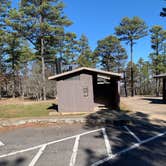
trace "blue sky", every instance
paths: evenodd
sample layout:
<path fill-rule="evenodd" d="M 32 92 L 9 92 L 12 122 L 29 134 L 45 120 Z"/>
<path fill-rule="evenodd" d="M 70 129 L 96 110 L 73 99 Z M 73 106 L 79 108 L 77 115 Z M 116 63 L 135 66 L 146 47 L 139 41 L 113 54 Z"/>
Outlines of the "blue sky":
<path fill-rule="evenodd" d="M 163 0 L 64 0 L 65 4 L 66 4 L 65 13 L 73 22 L 73 25 L 66 30 L 74 32 L 79 36 L 82 34 L 84 34 L 88 37 L 91 48 L 95 49 L 98 40 L 100 40 L 109 35 L 114 34 L 114 28 L 119 25 L 122 18 L 126 16 L 129 17 L 138 16 L 145 21 L 149 28 L 155 25 L 161 25 L 164 29 L 166 26 L 166 19 L 159 16 L 162 7 L 166 6 L 166 2 Z M 148 60 L 148 56 L 151 51 L 150 42 L 150 36 L 145 37 L 145 38 L 138 40 L 134 48 L 134 61 L 136 62 L 141 57 L 146 60 Z M 129 56 L 129 47 L 123 41 L 122 45 L 126 48 Z M 18 0 L 13 0 L 13 6 L 16 7 L 18 3 Z"/>

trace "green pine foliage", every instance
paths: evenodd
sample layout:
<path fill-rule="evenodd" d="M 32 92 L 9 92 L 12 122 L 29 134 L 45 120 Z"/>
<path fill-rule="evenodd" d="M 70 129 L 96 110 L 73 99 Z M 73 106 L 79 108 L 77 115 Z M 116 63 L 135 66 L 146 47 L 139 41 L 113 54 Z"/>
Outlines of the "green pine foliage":
<path fill-rule="evenodd" d="M 131 96 L 134 96 L 134 83 L 133 64 L 132 66 L 133 60 L 133 47 L 135 43 L 135 41 L 139 40 L 141 38 L 145 37 L 147 34 L 147 27 L 144 21 L 138 17 L 134 17 L 130 19 L 131 18 L 125 17 L 121 20 L 120 25 L 115 28 L 116 34 L 118 37 L 119 35 L 120 40 L 125 41 L 126 41 L 126 43 L 130 45 L 130 49 L 131 63 Z"/>
<path fill-rule="evenodd" d="M 105 37 L 103 40 L 99 40 L 98 43 L 98 44 L 94 52 L 96 55 L 100 57 L 100 61 L 103 68 L 104 69 L 108 71 L 122 72 L 124 69 L 124 65 L 127 58 L 127 54 L 125 49 L 121 46 L 120 41 L 116 36 L 107 36 L 109 37 Z"/>
<path fill-rule="evenodd" d="M 149 62 L 141 58 L 137 62 L 133 63 L 133 52 L 134 46 L 138 40 L 146 36 L 148 32 L 147 26 L 143 20 L 138 17 L 128 18 L 130 17 L 124 17 L 115 29 L 115 34 L 111 34 L 104 38 L 98 40 L 96 48 L 93 51 L 89 44 L 89 40 L 87 36 L 83 35 L 79 38 L 75 32 L 69 32 L 67 29 L 72 23 L 64 13 L 64 3 L 60 0 L 20 0 L 18 8 L 10 8 L 11 0 L 0 0 L 0 96 L 16 96 L 29 97 L 38 100 L 44 99 L 56 96 L 56 92 L 55 83 L 46 80 L 48 76 L 56 74 L 60 66 L 65 71 L 71 69 L 71 67 L 96 67 L 105 70 L 123 73 L 124 77 L 123 81 L 126 97 L 130 90 L 132 96 L 135 94 L 139 94 L 143 95 L 148 94 L 155 94 L 155 89 L 157 89 L 156 93 L 158 96 L 162 86 L 161 81 L 157 82 L 153 77 L 155 74 L 166 73 L 166 30 L 162 27 L 158 25 L 155 25 L 150 28 L 151 46 L 152 51 L 149 56 Z M 125 41 L 130 47 L 130 62 L 127 63 L 127 53 L 125 49 L 122 45 L 121 41 Z M 163 7 L 161 14 L 162 18 L 166 16 L 166 9 Z"/>
<path fill-rule="evenodd" d="M 77 60 L 78 66 L 83 67 L 95 67 L 98 60 L 98 58 L 95 53 L 94 55 L 90 47 L 88 42 L 88 38 L 84 35 L 83 34 L 80 38 L 80 40 L 78 42 L 78 47 L 79 55 Z"/>
<path fill-rule="evenodd" d="M 154 51 L 150 54 L 149 58 L 150 57 L 152 64 L 152 68 L 155 75 L 166 72 L 166 54 L 165 50 L 166 44 L 166 31 L 160 26 L 156 25 L 154 26 L 150 29 L 151 39 L 151 47 L 153 50 Z"/>
<path fill-rule="evenodd" d="M 56 53 L 56 49 L 58 45 L 59 46 L 61 39 L 64 34 L 64 27 L 71 25 L 71 21 L 64 15 L 63 11 L 64 7 L 64 3 L 62 1 L 58 0 L 40 0 L 36 1 L 26 0 L 22 0 L 20 4 L 20 6 L 19 10 L 15 9 L 10 10 L 9 15 L 9 17 L 7 21 L 7 24 L 13 28 L 13 30 L 17 31 L 23 37 L 27 39 L 33 45 L 35 50 L 36 50 L 36 55 L 41 61 L 42 74 L 43 90 L 43 99 L 46 100 L 46 85 L 45 64 L 45 59 L 48 54 Z"/>

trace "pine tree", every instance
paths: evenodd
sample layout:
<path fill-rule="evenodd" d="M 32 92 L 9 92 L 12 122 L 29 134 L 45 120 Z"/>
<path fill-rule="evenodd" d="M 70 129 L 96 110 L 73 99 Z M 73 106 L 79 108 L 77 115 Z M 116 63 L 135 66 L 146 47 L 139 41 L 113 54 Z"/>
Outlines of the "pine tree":
<path fill-rule="evenodd" d="M 138 86 L 139 95 L 148 95 L 150 94 L 152 90 L 150 88 L 150 71 L 151 65 L 148 61 L 144 61 L 143 58 L 140 58 L 138 61 L 137 65 L 138 71 L 137 88 Z"/>
<path fill-rule="evenodd" d="M 0 0 L 0 100 L 2 95 L 1 92 L 2 86 L 1 86 L 3 82 L 5 75 L 4 77 L 4 72 L 3 74 L 5 64 L 4 63 L 4 41 L 6 34 L 6 26 L 5 19 L 7 18 L 9 9 L 10 7 L 10 1 L 8 0 Z"/>
<path fill-rule="evenodd" d="M 120 37 L 120 40 L 125 41 L 130 45 L 131 62 L 131 96 L 134 96 L 134 83 L 133 66 L 133 47 L 135 43 L 135 41 L 147 35 L 147 27 L 144 21 L 142 20 L 138 17 L 134 17 L 131 19 L 127 17 L 126 17 L 122 19 L 119 26 L 115 28 L 116 32 L 116 35 Z"/>
<path fill-rule="evenodd" d="M 66 33 L 65 36 L 64 50 L 64 54 L 63 58 L 64 58 L 67 65 L 73 65 L 75 64 L 78 57 L 78 50 L 79 52 L 77 37 L 75 33 Z"/>
<path fill-rule="evenodd" d="M 5 29 L 6 29 L 5 19 L 7 18 L 8 14 L 8 12 L 10 8 L 11 1 L 9 0 L 0 0 L 0 30 Z"/>
<path fill-rule="evenodd" d="M 126 58 L 127 60 L 127 55 L 125 50 L 121 45 L 119 39 L 115 36 L 108 36 L 102 40 L 98 41 L 98 44 L 94 52 L 95 52 L 96 55 L 100 57 L 98 58 L 101 59 L 101 64 L 105 70 L 109 71 L 122 72 L 124 69 L 124 65 Z"/>
<path fill-rule="evenodd" d="M 166 17 L 166 8 L 162 8 L 162 12 L 161 10 L 160 15 L 162 17 Z"/>
<path fill-rule="evenodd" d="M 10 17 L 7 23 L 15 30 L 32 43 L 34 47 L 37 51 L 37 56 L 40 58 L 42 71 L 43 92 L 43 100 L 46 100 L 46 89 L 45 68 L 45 61 L 46 53 L 49 48 L 51 48 L 51 50 L 56 49 L 57 44 L 58 44 L 60 39 L 64 34 L 64 27 L 71 25 L 71 23 L 63 13 L 64 5 L 60 0 L 40 0 L 36 1 L 28 0 L 22 0 L 20 6 L 19 10 L 13 9 L 10 12 Z"/>
<path fill-rule="evenodd" d="M 88 38 L 84 35 L 82 35 L 78 43 L 79 56 L 78 57 L 77 62 L 80 67 L 95 67 L 98 59 L 97 58 L 95 55 L 96 54 L 93 54 L 91 50 L 88 42 Z"/>
<path fill-rule="evenodd" d="M 131 87 L 132 81 L 133 81 L 135 85 L 138 79 L 138 69 L 136 64 L 134 63 L 132 64 L 131 60 L 130 62 L 128 62 L 126 69 L 126 76 L 127 86 L 130 93 L 131 91 L 131 89 L 132 85 Z M 133 65 L 133 77 L 135 79 L 131 80 L 131 65 Z M 137 93 L 137 89 L 139 89 L 135 86 L 133 90 L 136 95 Z"/>
<path fill-rule="evenodd" d="M 27 95 L 28 80 L 29 74 L 29 70 L 30 62 L 31 64 L 34 60 L 35 55 L 34 54 L 31 49 L 28 42 L 23 40 L 21 40 L 22 44 L 21 42 L 20 48 L 20 52 L 19 63 L 20 61 L 19 69 L 21 70 L 19 70 L 21 77 L 20 75 L 21 79 L 21 90 L 20 94 L 24 100 L 25 95 Z"/>
<path fill-rule="evenodd" d="M 154 52 L 150 54 L 150 58 L 152 63 L 152 70 L 155 76 L 161 73 L 166 72 L 166 61 L 165 46 L 166 36 L 166 32 L 161 26 L 155 25 L 150 29 L 151 37 L 151 48 L 152 48 Z M 159 96 L 159 89 L 160 83 L 158 79 L 156 79 L 156 96 Z"/>
<path fill-rule="evenodd" d="M 13 33 L 9 33 L 6 35 L 5 46 L 5 53 L 7 56 L 6 62 L 8 65 L 8 69 L 12 76 L 12 82 L 13 80 L 12 87 L 12 94 L 13 98 L 16 97 L 16 93 L 18 92 L 17 88 L 17 84 L 19 76 L 19 71 L 21 67 L 21 58 L 23 45 L 22 44 L 23 42 L 18 34 L 19 33 L 11 32 Z"/>

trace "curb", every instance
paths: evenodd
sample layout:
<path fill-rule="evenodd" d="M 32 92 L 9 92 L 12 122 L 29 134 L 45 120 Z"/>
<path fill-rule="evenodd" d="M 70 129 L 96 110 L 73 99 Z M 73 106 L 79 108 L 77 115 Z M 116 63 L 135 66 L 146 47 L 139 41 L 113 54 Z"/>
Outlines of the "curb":
<path fill-rule="evenodd" d="M 1 128 L 4 127 L 18 126 L 23 125 L 30 123 L 38 124 L 53 123 L 59 124 L 62 123 L 70 124 L 79 123 L 85 123 L 86 121 L 86 119 L 84 118 L 62 118 L 54 119 L 56 118 L 49 119 L 45 118 L 43 119 L 26 119 L 22 120 L 24 119 L 20 120 L 4 120 L 0 121 L 0 126 Z"/>

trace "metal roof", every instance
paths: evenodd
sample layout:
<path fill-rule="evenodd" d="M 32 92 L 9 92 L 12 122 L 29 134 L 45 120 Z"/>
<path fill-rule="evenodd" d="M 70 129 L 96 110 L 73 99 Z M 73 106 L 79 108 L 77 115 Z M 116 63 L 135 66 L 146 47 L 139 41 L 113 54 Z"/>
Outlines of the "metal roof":
<path fill-rule="evenodd" d="M 166 78 L 166 73 L 162 73 L 164 74 L 155 75 L 154 78 Z"/>
<path fill-rule="evenodd" d="M 116 77 L 121 78 L 122 75 L 118 73 L 111 72 L 95 69 L 96 68 L 80 67 L 82 68 L 75 69 L 71 71 L 66 72 L 53 76 L 48 77 L 49 80 L 53 80 L 60 79 L 62 77 L 69 76 L 73 74 L 75 74 L 79 72 L 86 72 L 86 71 L 98 74 L 105 76 L 111 76 L 109 77 L 113 76 Z"/>

